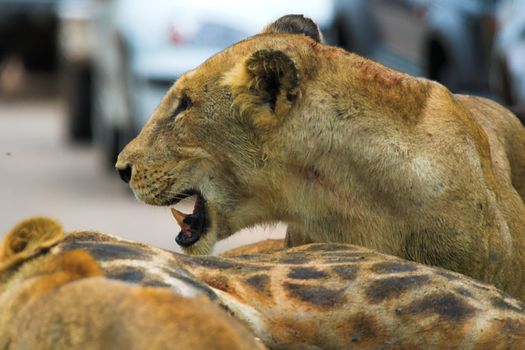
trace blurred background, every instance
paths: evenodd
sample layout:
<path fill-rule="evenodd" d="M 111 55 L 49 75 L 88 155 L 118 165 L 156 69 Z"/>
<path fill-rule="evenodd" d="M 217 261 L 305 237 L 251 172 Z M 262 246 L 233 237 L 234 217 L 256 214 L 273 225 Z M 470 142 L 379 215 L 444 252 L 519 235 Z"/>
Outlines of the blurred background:
<path fill-rule="evenodd" d="M 94 229 L 178 251 L 174 239 L 179 229 L 167 208 L 153 208 L 137 202 L 112 169 L 116 156 L 125 144 L 138 133 L 167 90 L 179 76 L 229 45 L 258 32 L 268 23 L 284 14 L 299 13 L 310 17 L 318 23 L 328 43 L 373 59 L 398 70 L 439 81 L 455 92 L 486 96 L 505 104 L 523 119 L 525 112 L 525 0 L 289 0 L 285 1 L 197 0 L 0 0 L 0 236 L 19 220 L 32 215 L 49 215 L 61 220 L 67 230 Z M 247 230 L 219 244 L 216 252 L 260 239 L 283 237 L 285 225 Z"/>

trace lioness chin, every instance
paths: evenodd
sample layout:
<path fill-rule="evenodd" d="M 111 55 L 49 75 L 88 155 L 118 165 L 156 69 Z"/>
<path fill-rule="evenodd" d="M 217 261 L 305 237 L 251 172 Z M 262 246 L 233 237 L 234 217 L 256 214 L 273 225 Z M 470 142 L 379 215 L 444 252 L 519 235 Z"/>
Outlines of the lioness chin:
<path fill-rule="evenodd" d="M 196 194 L 195 210 L 189 215 L 174 211 L 182 229 L 176 240 L 189 253 L 208 254 L 216 240 L 226 238 L 241 229 L 260 223 L 283 221 L 289 225 L 286 240 L 289 246 L 311 242 L 349 242 L 420 262 L 444 267 L 494 284 L 520 297 L 525 297 L 525 207 L 522 199 L 525 195 L 525 129 L 508 110 L 487 99 L 452 94 L 438 83 L 400 73 L 341 49 L 321 44 L 317 26 L 310 20 L 297 14 L 280 18 L 256 35 L 222 51 L 180 78 L 168 92 L 140 134 L 120 154 L 117 167 L 122 177 L 128 181 L 137 198 L 151 205 L 172 206 L 185 197 Z"/>

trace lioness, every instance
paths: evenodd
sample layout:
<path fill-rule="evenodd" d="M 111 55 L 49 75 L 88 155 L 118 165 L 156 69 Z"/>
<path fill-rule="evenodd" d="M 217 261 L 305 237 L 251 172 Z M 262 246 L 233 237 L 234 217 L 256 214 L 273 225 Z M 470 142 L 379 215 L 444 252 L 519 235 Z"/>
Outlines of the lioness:
<path fill-rule="evenodd" d="M 222 51 L 180 78 L 169 91 L 139 135 L 121 152 L 116 166 L 122 178 L 129 183 L 137 198 L 151 205 L 172 206 L 185 197 L 196 194 L 195 210 L 189 215 L 174 211 L 183 228 L 175 240 L 190 254 L 208 254 L 217 239 L 222 239 L 245 227 L 279 220 L 288 223 L 287 246 L 311 242 L 349 242 L 412 260 L 451 269 L 496 285 L 525 299 L 525 207 L 522 199 L 525 195 L 525 130 L 515 116 L 498 104 L 483 98 L 451 94 L 445 87 L 435 82 L 400 73 L 341 49 L 321 44 L 318 27 L 310 20 L 296 14 L 280 18 L 256 35 Z"/>

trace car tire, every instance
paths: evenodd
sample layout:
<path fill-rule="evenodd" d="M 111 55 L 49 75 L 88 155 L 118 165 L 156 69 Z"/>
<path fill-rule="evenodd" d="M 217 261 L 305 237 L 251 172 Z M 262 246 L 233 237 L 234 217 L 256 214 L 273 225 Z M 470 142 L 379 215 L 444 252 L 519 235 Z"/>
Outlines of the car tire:
<path fill-rule="evenodd" d="M 496 88 L 496 92 L 506 105 L 511 106 L 515 104 L 515 100 L 514 95 L 512 89 L 512 79 L 509 73 L 508 67 L 504 60 L 500 60 L 497 66 Z"/>
<path fill-rule="evenodd" d="M 456 91 L 460 88 L 460 84 L 450 54 L 446 52 L 446 51 L 440 43 L 436 41 L 431 41 L 429 44 L 427 54 L 426 64 L 427 76 L 432 80 L 438 81 L 452 91 Z"/>
<path fill-rule="evenodd" d="M 92 141 L 92 74 L 91 67 L 87 64 L 69 64 L 64 69 L 64 90 L 67 112 L 67 129 L 69 138 L 73 141 Z"/>
<path fill-rule="evenodd" d="M 93 133 L 95 138 L 96 145 L 100 149 L 102 156 L 102 161 L 105 167 L 109 169 L 113 169 L 120 150 L 119 135 L 119 131 L 117 127 L 109 125 L 105 122 L 103 118 L 99 117 L 95 120 Z"/>
<path fill-rule="evenodd" d="M 134 135 L 130 130 L 125 130 L 113 125 L 109 125 L 101 118 L 97 118 L 95 124 L 96 128 L 93 132 L 98 146 L 102 154 L 102 160 L 104 164 L 108 169 L 113 170 L 119 154 L 126 145 L 130 142 Z"/>

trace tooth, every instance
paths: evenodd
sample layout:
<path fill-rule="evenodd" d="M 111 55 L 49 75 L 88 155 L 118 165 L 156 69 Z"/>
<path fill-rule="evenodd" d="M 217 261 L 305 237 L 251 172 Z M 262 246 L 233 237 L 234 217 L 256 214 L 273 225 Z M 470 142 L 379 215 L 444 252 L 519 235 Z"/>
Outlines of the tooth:
<path fill-rule="evenodd" d="M 178 223 L 180 227 L 183 227 L 183 222 L 186 216 L 187 215 L 173 208 L 170 208 L 173 216 Z"/>

